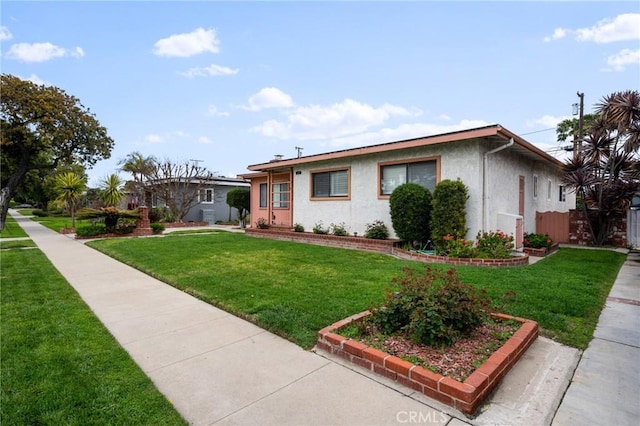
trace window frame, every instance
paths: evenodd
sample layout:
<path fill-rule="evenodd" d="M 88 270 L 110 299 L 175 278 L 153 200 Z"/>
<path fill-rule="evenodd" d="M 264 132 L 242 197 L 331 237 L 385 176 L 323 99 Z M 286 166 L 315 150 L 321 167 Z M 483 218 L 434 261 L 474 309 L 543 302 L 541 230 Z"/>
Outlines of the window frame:
<path fill-rule="evenodd" d="M 198 193 L 198 200 L 199 204 L 214 204 L 215 200 L 215 192 L 214 188 L 200 188 L 199 192 Z M 203 193 L 206 194 L 210 193 L 211 195 L 211 200 L 207 201 L 208 196 L 207 198 L 206 195 L 203 200 Z"/>
<path fill-rule="evenodd" d="M 558 185 L 558 201 L 561 202 L 566 202 L 566 186 L 564 185 Z"/>
<path fill-rule="evenodd" d="M 290 203 L 290 190 L 291 186 L 289 181 L 280 181 L 278 182 L 272 182 L 271 191 L 271 203 L 272 209 L 282 210 L 285 209 L 289 209 Z M 275 191 L 276 185 L 279 186 L 286 185 L 287 188 L 286 191 Z M 280 199 L 282 194 L 286 194 L 286 199 Z M 275 195 L 278 194 L 278 197 Z"/>
<path fill-rule="evenodd" d="M 264 183 L 259 183 L 259 208 L 262 209 L 267 209 L 268 207 L 268 183 L 266 182 L 262 182 Z M 264 189 L 264 193 L 263 192 L 263 187 Z M 264 199 L 263 200 L 263 195 L 264 195 Z"/>
<path fill-rule="evenodd" d="M 441 156 L 429 156 L 427 157 L 422 157 L 390 161 L 380 162 L 378 164 L 377 194 L 378 199 L 389 199 L 391 194 L 383 194 L 382 184 L 383 168 L 385 167 L 397 165 L 403 165 L 408 166 L 409 164 L 435 162 L 435 182 L 434 187 L 440 182 L 441 166 Z M 432 191 L 434 190 L 430 189 L 428 190 Z M 406 182 L 406 175 L 405 180 Z"/>
<path fill-rule="evenodd" d="M 547 199 L 549 202 L 552 198 L 552 183 L 551 179 L 548 179 L 547 198 Z"/>
<path fill-rule="evenodd" d="M 536 199 L 538 198 L 538 182 L 539 180 L 538 175 L 534 174 L 533 177 L 533 198 Z"/>
<path fill-rule="evenodd" d="M 351 167 L 334 167 L 325 169 L 311 170 L 309 173 L 310 183 L 309 187 L 310 193 L 310 200 L 317 201 L 326 201 L 347 200 L 351 199 Z M 347 182 L 347 195 L 341 195 L 315 196 L 315 176 L 322 174 L 329 174 L 330 177 L 329 186 L 331 190 L 331 175 L 338 172 L 346 172 Z"/>

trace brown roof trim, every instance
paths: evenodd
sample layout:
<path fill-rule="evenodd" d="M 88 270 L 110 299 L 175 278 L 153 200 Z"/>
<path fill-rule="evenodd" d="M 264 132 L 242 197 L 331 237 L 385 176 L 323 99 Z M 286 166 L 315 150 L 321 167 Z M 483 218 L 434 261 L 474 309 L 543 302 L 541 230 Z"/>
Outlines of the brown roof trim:
<path fill-rule="evenodd" d="M 391 151 L 458 141 L 462 140 L 497 136 L 507 140 L 513 138 L 515 143 L 545 160 L 561 166 L 561 162 L 498 124 L 488 126 L 405 140 L 342 150 L 296 158 L 251 165 L 246 168 L 252 171 L 265 171 L 290 167 L 301 164 L 334 159 Z"/>

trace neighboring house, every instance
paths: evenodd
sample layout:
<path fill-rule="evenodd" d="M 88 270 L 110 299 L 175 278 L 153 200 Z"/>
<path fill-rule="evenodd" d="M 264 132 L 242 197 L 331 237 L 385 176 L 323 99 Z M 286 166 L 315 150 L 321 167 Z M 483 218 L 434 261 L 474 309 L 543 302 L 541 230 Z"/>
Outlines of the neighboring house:
<path fill-rule="evenodd" d="M 241 175 L 251 181 L 251 215 L 252 227 L 262 217 L 272 226 L 291 227 L 298 222 L 308 231 L 321 220 L 324 225 L 344 223 L 350 232 L 363 235 L 368 224 L 381 219 L 392 232 L 388 197 L 397 186 L 406 182 L 415 182 L 433 191 L 437 183 L 446 179 L 460 179 L 469 188 L 469 198 L 466 208 L 467 213 L 468 239 L 473 239 L 480 230 L 499 230 L 515 234 L 517 247 L 521 246 L 523 232 L 535 232 L 535 212 L 556 211 L 565 212 L 575 207 L 575 194 L 567 192 L 561 182 L 561 162 L 500 125 L 491 125 L 486 127 L 289 159 L 277 158 L 267 163 L 251 165 L 247 168 L 255 173 Z"/>
<path fill-rule="evenodd" d="M 209 179 L 204 183 L 196 200 L 196 202 L 189 210 L 183 219 L 184 222 L 195 222 L 204 221 L 212 224 L 218 221 L 238 220 L 238 213 L 237 209 L 231 207 L 226 203 L 227 194 L 231 189 L 238 188 L 249 188 L 250 184 L 246 180 L 239 178 L 230 178 L 222 176 L 217 176 Z M 151 196 L 151 208 L 162 207 L 166 206 L 166 201 L 152 194 Z M 129 195 L 125 203 L 130 207 L 128 208 L 137 207 L 135 195 Z M 193 190 L 197 188 L 197 183 L 193 183 Z"/>

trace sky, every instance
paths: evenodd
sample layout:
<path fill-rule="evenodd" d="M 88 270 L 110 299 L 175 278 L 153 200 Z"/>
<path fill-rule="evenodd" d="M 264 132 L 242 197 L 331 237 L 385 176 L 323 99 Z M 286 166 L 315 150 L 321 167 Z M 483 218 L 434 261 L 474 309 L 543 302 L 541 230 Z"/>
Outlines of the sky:
<path fill-rule="evenodd" d="M 163 159 L 192 162 L 222 176 L 233 177 L 246 172 L 249 165 L 269 162 L 276 155 L 290 158 L 407 139 L 494 124 L 499 124 L 560 159 L 568 155 L 556 139 L 555 125 L 573 114 L 572 105 L 580 101 L 576 92 L 584 92 L 584 111 L 588 114 L 603 97 L 614 92 L 640 88 L 640 2 L 607 2 L 351 1 L 197 1 L 68 1 L 3 1 L 0 5 L 1 72 L 59 88 L 81 100 L 116 143 L 109 159 L 98 162 L 88 173 L 91 188 L 113 172 L 128 180 L 118 163 L 133 151 Z"/>

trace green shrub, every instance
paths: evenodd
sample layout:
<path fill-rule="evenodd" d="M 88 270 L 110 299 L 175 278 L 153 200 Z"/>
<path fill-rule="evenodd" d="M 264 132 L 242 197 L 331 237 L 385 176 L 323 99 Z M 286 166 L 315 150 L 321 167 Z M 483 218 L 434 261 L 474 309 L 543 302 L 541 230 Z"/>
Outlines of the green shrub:
<path fill-rule="evenodd" d="M 434 246 L 438 254 L 445 254 L 445 247 L 447 244 L 443 238 L 448 235 L 453 236 L 456 240 L 465 237 L 467 232 L 466 221 L 466 203 L 469 197 L 467 188 L 460 179 L 455 181 L 449 180 L 444 180 L 438 183 L 435 188 L 433 193 L 431 217 L 431 233 Z"/>
<path fill-rule="evenodd" d="M 441 254 L 449 257 L 462 258 L 473 258 L 478 257 L 479 252 L 473 241 L 467 240 L 464 238 L 456 237 L 452 235 L 445 235 L 442 239 L 444 245 L 443 245 Z"/>
<path fill-rule="evenodd" d="M 553 241 L 548 234 L 534 233 L 524 233 L 524 239 L 523 243 L 525 247 L 536 248 L 549 248 L 553 245 Z"/>
<path fill-rule="evenodd" d="M 37 217 L 45 217 L 49 214 L 41 209 L 34 209 L 31 214 Z"/>
<path fill-rule="evenodd" d="M 303 225 L 298 223 L 295 223 L 293 227 L 294 232 L 304 232 L 305 230 Z"/>
<path fill-rule="evenodd" d="M 405 333 L 416 343 L 432 345 L 449 345 L 468 334 L 488 319 L 490 300 L 483 290 L 479 291 L 475 287 L 462 283 L 453 268 L 443 272 L 434 270 L 427 266 L 423 274 L 410 269 L 404 269 L 402 275 L 392 280 L 399 285 L 399 292 L 387 294 L 385 306 L 379 309 L 374 309 L 369 321 L 385 334 L 400 332 Z"/>
<path fill-rule="evenodd" d="M 76 228 L 76 235 L 81 236 L 93 236 L 107 233 L 107 231 L 104 223 L 99 222 L 88 225 L 81 225 Z"/>
<path fill-rule="evenodd" d="M 112 232 L 123 235 L 124 234 L 129 234 L 133 232 L 135 230 L 136 226 L 136 222 L 134 221 L 129 220 L 125 219 L 119 219 Z"/>
<path fill-rule="evenodd" d="M 154 234 L 159 234 L 163 232 L 166 229 L 164 224 L 157 222 L 153 222 L 149 225 L 152 229 Z"/>
<path fill-rule="evenodd" d="M 365 238 L 375 239 L 379 239 L 383 240 L 389 238 L 389 233 L 388 229 L 382 220 L 377 220 L 372 223 L 367 224 L 365 232 Z"/>
<path fill-rule="evenodd" d="M 329 232 L 329 230 L 325 228 L 324 229 L 323 223 L 324 222 L 320 221 L 316 223 L 312 229 L 313 233 L 316 234 L 322 234 L 320 235 L 328 234 Z"/>
<path fill-rule="evenodd" d="M 330 233 L 337 236 L 349 236 L 349 233 L 344 223 L 336 224 L 338 225 L 331 223 L 329 229 L 329 233 Z"/>
<path fill-rule="evenodd" d="M 505 259 L 510 257 L 513 250 L 513 243 L 514 239 L 512 235 L 508 235 L 501 231 L 491 231 L 487 232 L 479 231 L 476 237 L 477 242 L 476 245 L 479 253 L 477 257 L 481 257 L 495 259 Z"/>
<path fill-rule="evenodd" d="M 428 189 L 414 183 L 407 183 L 397 187 L 392 193 L 389 200 L 391 220 L 393 228 L 396 234 L 401 240 L 410 241 L 425 242 L 429 240 L 431 235 L 430 228 L 431 202 L 431 194 Z"/>

